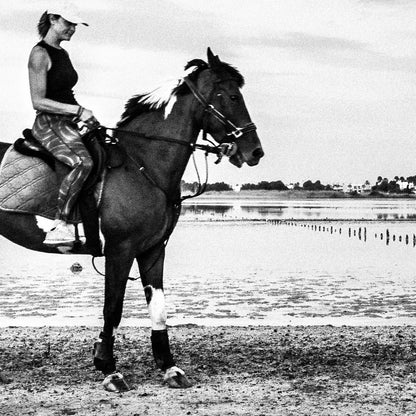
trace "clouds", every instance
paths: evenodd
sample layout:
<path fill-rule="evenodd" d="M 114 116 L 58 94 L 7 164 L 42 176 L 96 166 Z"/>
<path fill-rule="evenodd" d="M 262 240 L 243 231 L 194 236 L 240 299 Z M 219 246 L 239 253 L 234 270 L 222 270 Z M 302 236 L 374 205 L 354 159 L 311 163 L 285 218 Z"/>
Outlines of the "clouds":
<path fill-rule="evenodd" d="M 326 36 L 312 35 L 300 32 L 289 32 L 284 35 L 266 39 L 257 37 L 249 39 L 248 42 L 258 45 L 271 46 L 282 48 L 288 48 L 305 53 L 315 52 L 320 51 L 324 52 L 333 51 L 356 51 L 365 49 L 366 45 L 365 43 L 343 38 L 339 38 Z"/>
<path fill-rule="evenodd" d="M 168 79 L 179 77 L 187 60 L 204 57 L 208 46 L 225 61 L 237 67 L 247 80 L 243 92 L 249 110 L 263 140 L 267 156 L 256 169 L 236 169 L 224 163 L 214 169 L 209 180 L 243 181 L 320 179 L 324 181 L 371 179 L 372 174 L 415 174 L 416 167 L 409 155 L 416 153 L 415 126 L 416 5 L 413 1 L 361 0 L 256 0 L 120 0 L 92 0 L 78 3 L 90 24 L 89 28 L 79 27 L 72 41 L 63 45 L 68 50 L 80 76 L 75 93 L 82 104 L 92 107 L 104 124 L 111 125 L 117 121 L 128 98 L 135 94 L 149 91 Z M 37 40 L 35 27 L 40 14 L 47 6 L 47 1 L 2 0 L 0 4 L 0 41 L 4 46 L 0 82 L 0 118 L 5 136 L 11 139 L 33 119 L 28 90 L 26 62 L 30 49 Z M 380 149 L 388 149 L 387 155 Z"/>

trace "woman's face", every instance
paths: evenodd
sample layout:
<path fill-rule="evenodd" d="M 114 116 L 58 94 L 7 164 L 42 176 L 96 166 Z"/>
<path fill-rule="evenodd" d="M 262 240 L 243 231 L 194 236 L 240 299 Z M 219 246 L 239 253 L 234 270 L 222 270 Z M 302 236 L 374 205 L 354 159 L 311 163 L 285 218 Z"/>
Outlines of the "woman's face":
<path fill-rule="evenodd" d="M 66 20 L 62 17 L 57 18 L 59 19 L 54 20 L 53 28 L 61 40 L 65 40 L 69 41 L 74 33 L 75 33 L 77 25 Z"/>

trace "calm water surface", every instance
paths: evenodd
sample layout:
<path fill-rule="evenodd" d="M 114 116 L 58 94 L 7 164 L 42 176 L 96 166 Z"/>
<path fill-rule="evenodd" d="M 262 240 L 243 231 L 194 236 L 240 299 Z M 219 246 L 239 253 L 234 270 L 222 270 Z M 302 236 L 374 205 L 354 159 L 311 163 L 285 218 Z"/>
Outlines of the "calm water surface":
<path fill-rule="evenodd" d="M 340 199 L 276 200 L 261 199 L 253 200 L 245 199 L 237 200 L 218 199 L 214 200 L 210 199 L 206 200 L 202 199 L 191 200 L 183 206 L 183 217 L 203 219 L 211 217 L 216 218 L 221 217 L 227 219 L 237 218 L 290 219 L 294 218 L 299 219 L 322 220 L 332 219 L 405 220 L 416 220 L 416 201 L 411 199 Z"/>
<path fill-rule="evenodd" d="M 413 201 L 363 201 L 347 200 L 267 201 L 236 201 L 229 203 L 220 200 L 186 205 L 179 223 L 168 244 L 165 271 L 165 287 L 168 309 L 168 323 L 172 325 L 187 323 L 215 325 L 349 324 L 353 325 L 370 324 L 416 324 L 416 222 L 412 221 L 416 206 Z M 47 255 L 26 250 L 0 238 L 1 257 L 0 262 L 0 325 L 102 325 L 103 278 L 94 271 L 89 257 L 77 256 Z M 128 283 L 123 319 L 123 325 L 150 325 L 141 284 L 137 281 Z M 84 269 L 78 274 L 73 274 L 69 267 L 78 261 Z M 97 259 L 97 266 L 103 270 L 103 259 Z M 130 275 L 139 273 L 135 266 Z"/>

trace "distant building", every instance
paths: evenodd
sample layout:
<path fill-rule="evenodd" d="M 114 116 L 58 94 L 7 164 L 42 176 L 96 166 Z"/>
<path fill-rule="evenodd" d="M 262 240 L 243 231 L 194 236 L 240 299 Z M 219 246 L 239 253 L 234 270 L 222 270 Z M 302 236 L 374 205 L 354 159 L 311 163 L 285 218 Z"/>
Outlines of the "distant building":
<path fill-rule="evenodd" d="M 344 184 L 343 184 L 336 183 L 331 185 L 333 191 L 340 192 L 342 192 L 344 189 Z"/>
<path fill-rule="evenodd" d="M 395 182 L 399 185 L 400 190 L 404 190 L 407 189 L 411 190 L 415 189 L 415 184 L 413 182 L 409 182 L 405 180 L 399 179 L 399 180 Z"/>
<path fill-rule="evenodd" d="M 232 187 L 233 191 L 238 192 L 242 191 L 241 190 L 242 185 L 240 184 L 233 184 Z"/>
<path fill-rule="evenodd" d="M 346 193 L 352 193 L 354 192 L 359 193 L 366 192 L 370 192 L 372 187 L 370 183 L 367 180 L 366 183 L 362 184 L 351 184 L 343 185 L 343 191 Z"/>

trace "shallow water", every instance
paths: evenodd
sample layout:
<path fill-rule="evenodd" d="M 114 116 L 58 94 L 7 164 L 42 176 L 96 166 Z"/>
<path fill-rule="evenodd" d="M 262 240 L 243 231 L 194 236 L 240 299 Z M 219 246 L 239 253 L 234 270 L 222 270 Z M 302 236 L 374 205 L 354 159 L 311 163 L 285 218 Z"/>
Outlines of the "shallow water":
<path fill-rule="evenodd" d="M 205 213 L 201 203 L 192 212 L 186 209 L 168 244 L 165 269 L 165 287 L 170 325 L 189 323 L 212 325 L 348 324 L 353 325 L 416 324 L 416 269 L 415 264 L 416 246 L 416 221 L 395 221 L 395 217 L 411 215 L 415 206 L 406 202 L 380 206 L 377 200 L 372 206 L 367 200 L 360 215 L 355 202 L 336 206 L 325 206 L 325 201 L 282 201 L 289 208 L 283 209 L 280 202 L 250 202 L 250 216 L 246 217 L 241 204 L 232 203 L 232 211 L 225 215 L 209 208 Z M 88 256 L 47 255 L 26 250 L 0 238 L 1 259 L 0 264 L 0 325 L 102 325 L 102 315 L 104 278 L 95 272 Z M 128 283 L 122 325 L 150 325 L 141 284 L 137 281 Z M 313 222 L 330 212 L 341 212 L 342 221 L 334 219 Z M 69 269 L 77 261 L 84 269 L 76 275 Z M 278 208 L 283 210 L 279 218 L 293 218 L 297 221 L 275 221 Z M 381 211 L 390 213 L 388 219 L 380 221 L 376 219 Z M 97 266 L 103 270 L 103 259 L 97 259 Z M 137 268 L 133 267 L 131 275 L 137 275 Z M 345 221 L 347 214 L 352 221 Z"/>
<path fill-rule="evenodd" d="M 230 219 L 234 218 L 257 219 L 300 219 L 319 220 L 340 219 L 363 220 L 416 220 L 416 200 L 410 199 L 356 199 L 348 198 L 330 199 L 281 200 L 259 199 L 234 199 L 219 198 L 215 199 L 198 199 L 186 201 L 182 211 L 183 218 L 196 218 L 200 219 L 219 218 Z"/>

